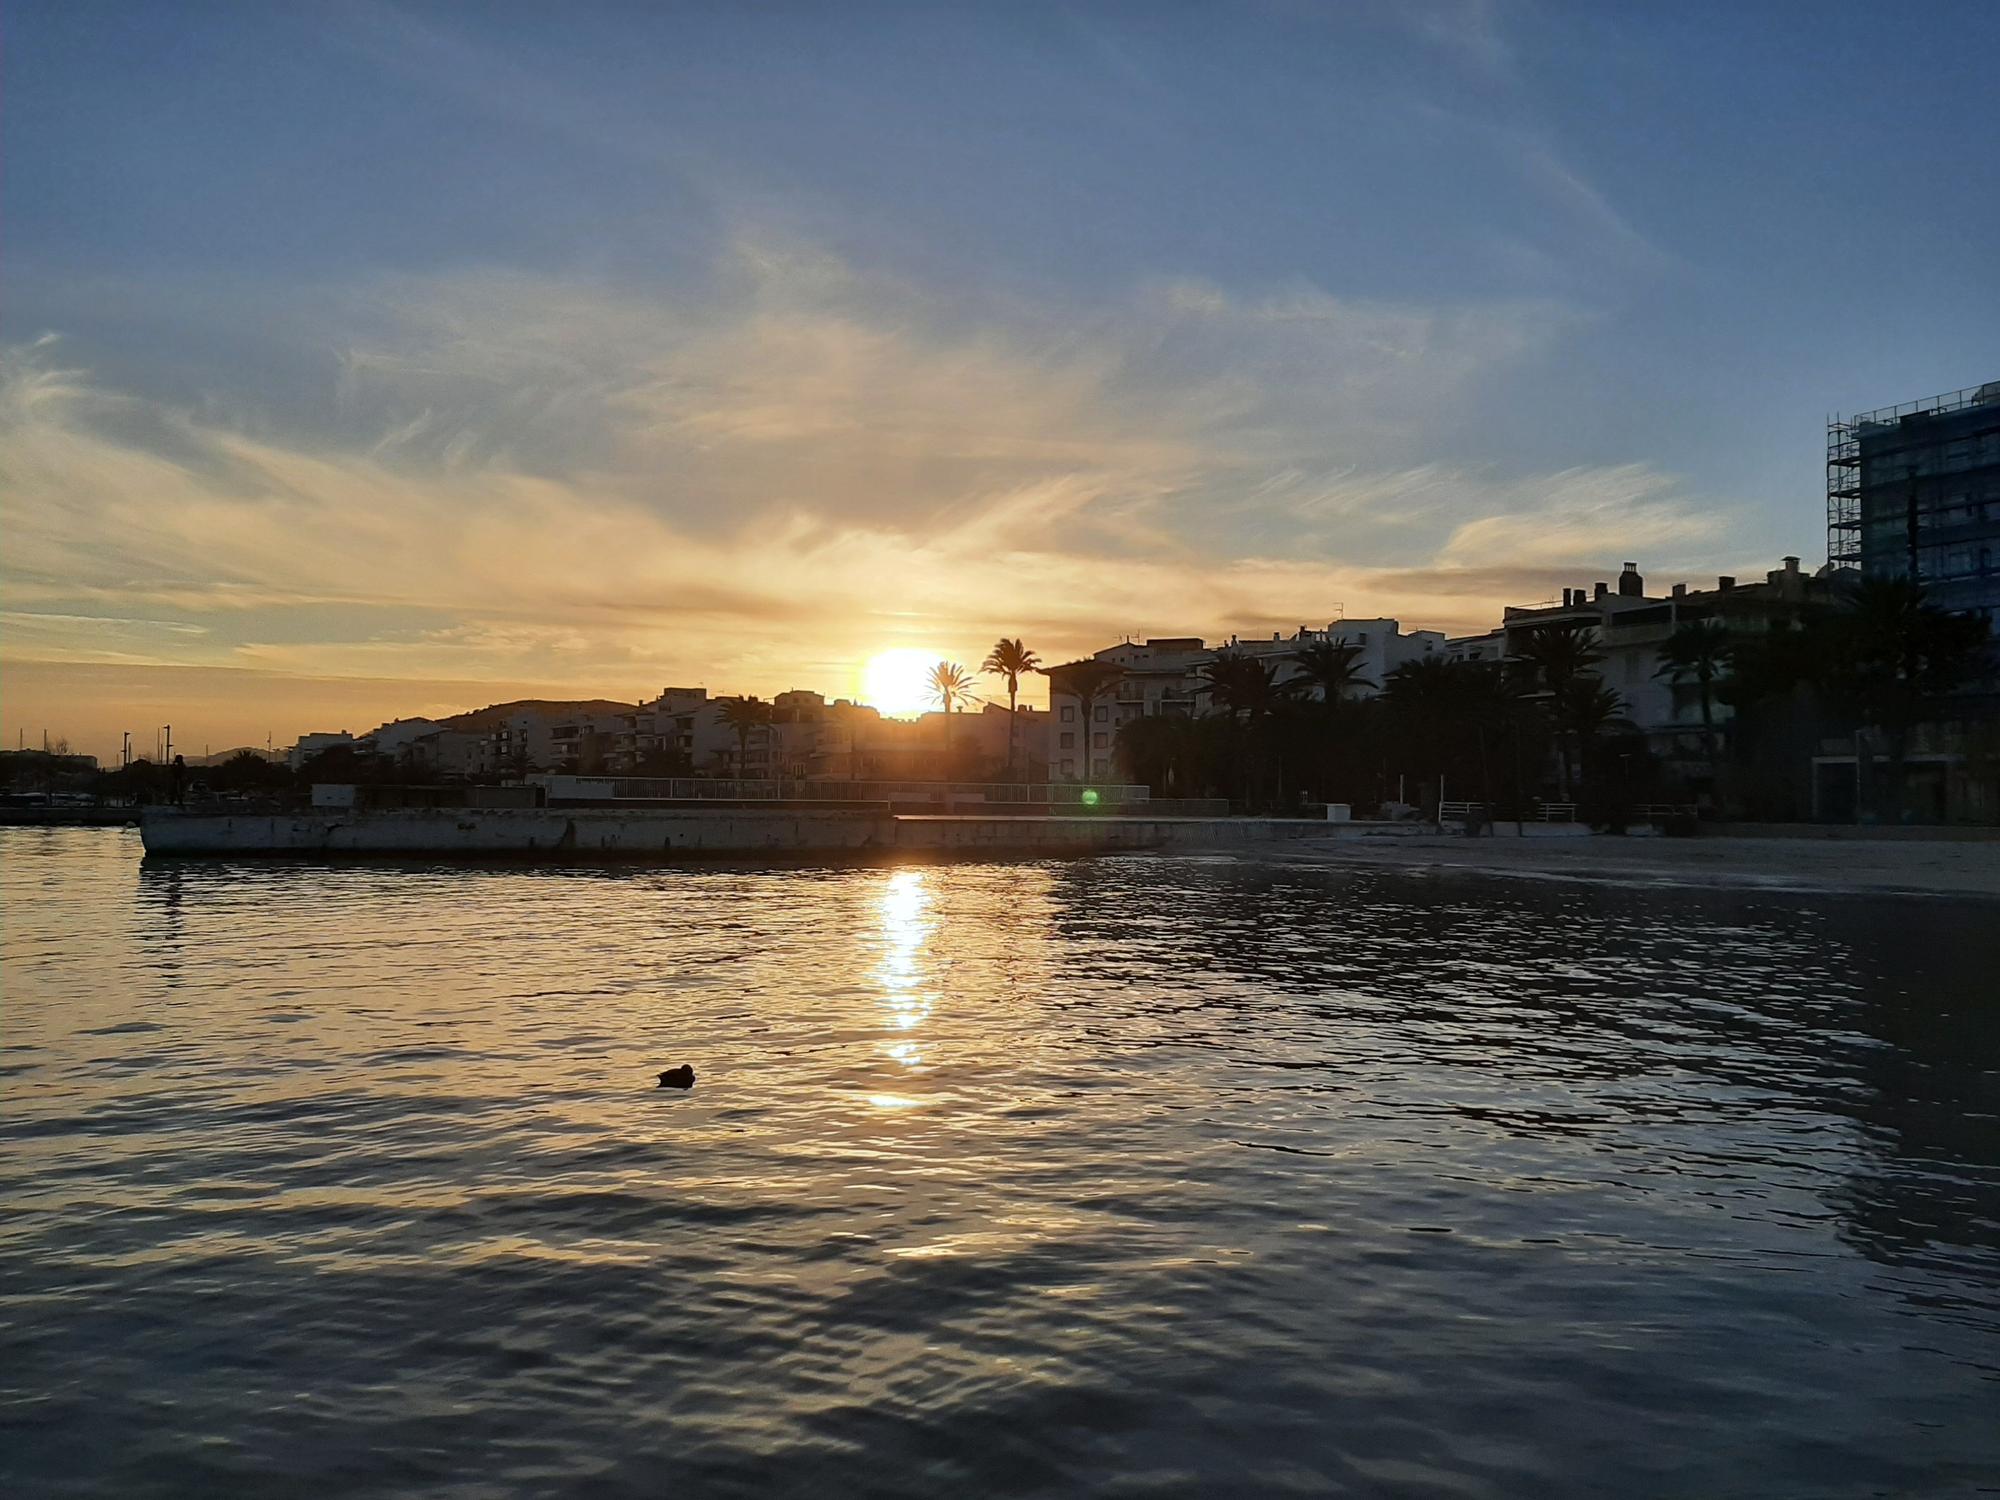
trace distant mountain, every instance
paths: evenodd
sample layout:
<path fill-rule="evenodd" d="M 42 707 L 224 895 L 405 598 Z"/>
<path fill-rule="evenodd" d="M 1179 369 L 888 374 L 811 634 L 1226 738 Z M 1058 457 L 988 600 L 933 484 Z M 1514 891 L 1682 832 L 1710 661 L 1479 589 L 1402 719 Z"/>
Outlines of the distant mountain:
<path fill-rule="evenodd" d="M 268 750 L 261 747 L 242 746 L 200 757 L 187 756 L 187 764 L 191 767 L 213 767 L 222 765 L 239 755 L 247 753 L 273 763 L 283 763 L 287 757 L 283 750 Z"/>
<path fill-rule="evenodd" d="M 525 712 L 549 719 L 564 719 L 587 714 L 605 714 L 628 713 L 636 710 L 636 704 L 600 699 L 576 700 L 547 700 L 529 699 L 498 704 L 436 720 L 447 729 L 466 731 L 495 729 L 514 715 Z"/>

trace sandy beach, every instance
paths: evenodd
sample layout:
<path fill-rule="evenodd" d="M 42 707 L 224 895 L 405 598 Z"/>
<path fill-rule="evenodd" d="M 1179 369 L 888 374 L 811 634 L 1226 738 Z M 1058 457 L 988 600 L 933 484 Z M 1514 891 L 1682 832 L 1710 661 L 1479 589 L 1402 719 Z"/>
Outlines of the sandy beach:
<path fill-rule="evenodd" d="M 1865 891 L 2000 898 L 2000 840 L 1710 836 L 1682 839 L 1603 836 L 1552 838 L 1418 836 L 1374 839 L 1358 838 L 1285 849 L 1284 858 L 1319 863 L 1356 863 L 1415 869 L 1464 870 L 1526 877 L 1753 888 Z"/>

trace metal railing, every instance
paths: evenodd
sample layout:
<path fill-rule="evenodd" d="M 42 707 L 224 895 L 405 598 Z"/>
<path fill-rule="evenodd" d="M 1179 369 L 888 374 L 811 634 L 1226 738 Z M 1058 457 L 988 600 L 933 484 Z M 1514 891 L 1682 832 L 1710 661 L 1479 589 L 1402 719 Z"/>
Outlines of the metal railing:
<path fill-rule="evenodd" d="M 1699 818 L 1699 809 L 1694 803 L 1640 803 L 1632 806 L 1629 811 L 1634 818 L 1658 821 Z M 1439 804 L 1438 817 L 1440 822 L 1464 822 L 1476 817 L 1491 822 L 1496 811 L 1477 801 L 1447 801 Z M 1570 802 L 1540 802 L 1533 805 L 1529 821 L 1554 822 L 1577 822 L 1577 804 Z"/>
<path fill-rule="evenodd" d="M 1846 424 L 1856 428 L 1865 425 L 1885 425 L 1910 415 L 1940 415 L 1953 413 L 2000 400 L 2000 382 L 1989 382 L 1980 386 L 1963 388 L 1956 391 L 1853 414 L 1845 419 Z"/>
<path fill-rule="evenodd" d="M 549 796 L 567 801 L 821 801 L 922 802 L 938 805 L 977 803 L 1017 806 L 1113 806 L 1145 803 L 1151 791 L 1141 784 L 991 783 L 916 781 L 817 781 L 771 778 L 663 778 L 537 774 L 528 780 L 545 788 Z"/>
<path fill-rule="evenodd" d="M 1481 801 L 1445 801 L 1438 804 L 1438 818 L 1440 822 L 1465 822 L 1476 816 L 1485 821 L 1493 821 L 1494 810 Z M 1544 822 L 1576 822 L 1577 804 L 1570 802 L 1537 802 L 1530 807 L 1529 820 Z"/>

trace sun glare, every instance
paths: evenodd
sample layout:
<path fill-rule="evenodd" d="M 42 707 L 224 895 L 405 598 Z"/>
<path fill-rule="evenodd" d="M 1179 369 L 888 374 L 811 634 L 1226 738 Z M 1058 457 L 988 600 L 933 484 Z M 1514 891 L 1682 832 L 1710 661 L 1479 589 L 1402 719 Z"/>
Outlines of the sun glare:
<path fill-rule="evenodd" d="M 860 694 L 862 701 L 891 716 L 914 716 L 936 707 L 928 687 L 928 678 L 940 658 L 937 653 L 913 648 L 898 648 L 878 653 L 869 659 L 863 670 Z"/>

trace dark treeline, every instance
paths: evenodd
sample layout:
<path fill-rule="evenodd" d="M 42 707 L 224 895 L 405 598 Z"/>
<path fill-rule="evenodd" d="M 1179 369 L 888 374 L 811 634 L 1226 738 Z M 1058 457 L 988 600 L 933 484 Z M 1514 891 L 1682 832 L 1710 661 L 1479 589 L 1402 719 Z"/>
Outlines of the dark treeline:
<path fill-rule="evenodd" d="M 419 760 L 389 756 L 342 744 L 308 758 L 297 771 L 246 749 L 217 764 L 196 766 L 165 764 L 142 758 L 120 768 L 99 771 L 76 757 L 14 751 L 0 758 L 0 788 L 9 794 L 33 793 L 83 794 L 105 802 L 149 805 L 203 797 L 247 798 L 254 800 L 290 801 L 306 798 L 315 783 L 433 785 L 466 780 L 444 775 Z M 503 777 L 476 778 L 497 783 Z"/>
<path fill-rule="evenodd" d="M 1541 802 L 1575 802 L 1586 821 L 1615 823 L 1641 804 L 1693 804 L 1738 817 L 1800 818 L 1812 754 L 1829 737 L 1848 736 L 1862 747 L 1864 809 L 1886 822 L 1902 819 L 1905 764 L 1920 726 L 1951 722 L 1975 736 L 1991 718 L 1992 697 L 1967 691 L 1991 684 L 1991 660 L 1986 622 L 1932 608 L 1912 584 L 1893 581 L 1862 585 L 1836 605 L 1806 605 L 1765 633 L 1736 635 L 1712 619 L 1684 623 L 1658 647 L 1658 676 L 1700 715 L 1668 743 L 1649 740 L 1627 717 L 1627 704 L 1603 680 L 1604 649 L 1594 629 L 1563 624 L 1525 632 L 1504 663 L 1425 658 L 1401 666 L 1376 685 L 1358 675 L 1356 650 L 1337 644 L 1306 649 L 1289 679 L 1253 656 L 1224 654 L 1203 669 L 1200 714 L 1145 716 L 1124 724 L 1117 740 L 1121 771 L 1163 797 L 1226 797 L 1245 810 L 1288 811 L 1306 803 L 1345 802 L 1366 810 L 1397 802 L 1432 809 L 1439 799 L 1485 803 L 1499 818 Z"/>
<path fill-rule="evenodd" d="M 1760 631 L 1736 633 L 1714 618 L 1687 621 L 1657 646 L 1656 679 L 1672 684 L 1688 718 L 1648 741 L 1602 674 L 1606 647 L 1592 628 L 1557 624 L 1519 632 L 1506 662 L 1420 658 L 1371 683 L 1361 673 L 1358 649 L 1337 642 L 1303 648 L 1289 677 L 1252 655 L 1224 653 L 1203 667 L 1196 713 L 1138 717 L 1119 728 L 1116 749 L 1121 774 L 1165 798 L 1226 798 L 1241 811 L 1285 812 L 1336 801 L 1366 812 L 1397 803 L 1429 811 L 1441 800 L 1482 803 L 1500 819 L 1548 802 L 1575 803 L 1586 821 L 1615 824 L 1643 804 L 1695 804 L 1722 816 L 1795 820 L 1809 816 L 1812 759 L 1832 744 L 1860 752 L 1855 815 L 1900 822 L 1911 812 L 1908 768 L 1919 743 L 1947 737 L 1956 760 L 2000 787 L 2000 728 L 1987 623 L 1928 605 L 1919 586 L 1896 580 L 1862 584 L 1833 603 L 1806 602 Z M 315 783 L 435 785 L 459 780 L 419 758 L 341 744 L 315 755 L 296 770 L 246 750 L 215 766 L 162 766 L 146 760 L 105 772 L 61 751 L 0 754 L 0 791 L 58 793 L 145 804 L 203 797 L 300 800 Z M 1093 705 L 1112 696 L 1122 670 L 1095 658 L 1046 669 L 1017 642 L 1001 642 L 1019 653 L 1008 675 L 1011 704 L 1026 671 L 1045 671 L 1058 692 L 1079 698 L 1086 725 Z M 784 715 L 756 699 L 725 700 L 723 718 L 740 742 Z M 683 777 L 694 770 L 681 752 L 655 749 L 624 774 Z M 523 762 L 474 779 L 494 783 L 524 774 Z M 588 752 L 554 769 L 592 770 Z"/>

